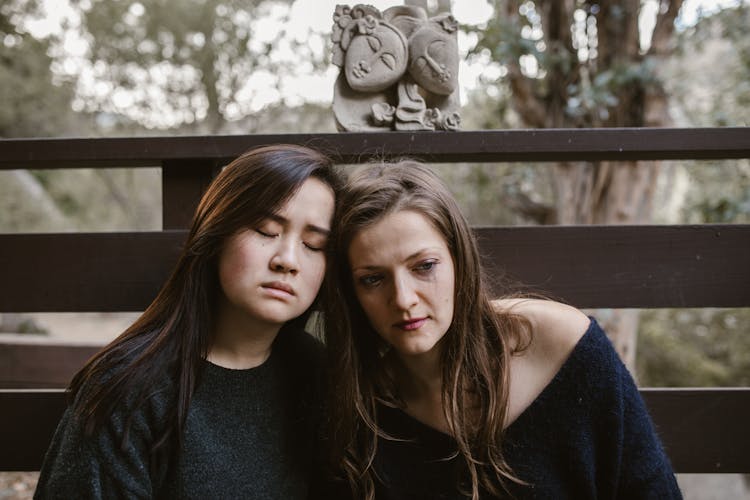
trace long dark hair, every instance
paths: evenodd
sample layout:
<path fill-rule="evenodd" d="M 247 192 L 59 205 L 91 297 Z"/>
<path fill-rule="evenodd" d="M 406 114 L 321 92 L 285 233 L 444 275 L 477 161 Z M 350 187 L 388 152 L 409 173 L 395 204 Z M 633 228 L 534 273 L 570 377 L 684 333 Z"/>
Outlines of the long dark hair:
<path fill-rule="evenodd" d="M 309 177 L 314 177 L 329 185 L 335 193 L 339 190 L 339 181 L 327 156 L 309 148 L 293 145 L 273 145 L 250 150 L 236 159 L 223 169 L 210 184 L 197 207 L 185 245 L 171 275 L 154 300 L 130 327 L 90 360 L 73 378 L 69 388 L 74 412 L 81 422 L 85 433 L 91 434 L 107 420 L 113 409 L 124 401 L 129 401 L 129 411 L 138 407 L 158 388 L 164 387 L 165 377 L 176 388 L 175 404 L 170 404 L 164 428 L 156 430 L 157 439 L 152 449 L 152 465 L 158 468 L 180 449 L 182 433 L 191 399 L 200 375 L 202 361 L 208 354 L 220 290 L 217 272 L 218 255 L 226 239 L 240 229 L 257 225 L 269 214 L 279 209 Z M 310 310 L 284 326 L 304 324 Z"/>
<path fill-rule="evenodd" d="M 374 473 L 372 466 L 379 435 L 385 437 L 378 425 L 377 402 L 398 407 L 405 406 L 383 352 L 387 347 L 369 323 L 356 298 L 348 257 L 349 246 L 357 233 L 388 215 L 403 210 L 412 210 L 424 215 L 442 235 L 453 258 L 455 269 L 454 314 L 451 326 L 444 336 L 441 362 L 443 412 L 471 480 L 472 498 L 477 499 L 480 487 L 498 496 L 505 480 L 518 481 L 503 456 L 501 445 L 508 403 L 509 359 L 528 340 L 529 325 L 521 317 L 496 311 L 491 304 L 474 235 L 449 190 L 431 170 L 417 162 L 403 161 L 396 164 L 370 165 L 353 175 L 342 191 L 334 220 L 331 257 L 327 271 L 326 338 L 330 362 L 329 438 L 332 466 L 347 479 L 357 498 L 374 499 Z"/>

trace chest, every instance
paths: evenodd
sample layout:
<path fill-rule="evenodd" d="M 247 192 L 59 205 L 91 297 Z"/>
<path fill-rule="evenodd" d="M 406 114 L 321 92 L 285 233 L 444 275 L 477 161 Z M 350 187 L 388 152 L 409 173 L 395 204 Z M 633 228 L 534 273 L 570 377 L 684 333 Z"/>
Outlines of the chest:
<path fill-rule="evenodd" d="M 237 384 L 223 384 L 220 388 L 204 386 L 195 393 L 187 418 L 176 478 L 181 498 L 215 498 L 306 499 L 319 416 L 312 408 L 312 399 L 320 395 L 302 393 L 302 389 L 288 385 L 284 379 L 269 377 L 259 381 L 247 381 Z"/>

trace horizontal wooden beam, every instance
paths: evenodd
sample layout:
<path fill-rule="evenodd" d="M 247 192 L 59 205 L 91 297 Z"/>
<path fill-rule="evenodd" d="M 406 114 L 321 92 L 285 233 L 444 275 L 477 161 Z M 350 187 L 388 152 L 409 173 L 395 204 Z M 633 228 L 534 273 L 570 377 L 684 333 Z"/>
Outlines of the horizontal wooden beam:
<path fill-rule="evenodd" d="M 504 290 L 507 286 L 548 294 L 582 308 L 663 308 L 712 307 L 750 307 L 750 225 L 675 225 L 671 226 L 575 226 L 497 227 L 477 228 L 477 233 L 490 280 L 496 281 L 495 290 Z"/>
<path fill-rule="evenodd" d="M 509 281 L 513 290 L 523 289 L 541 292 L 583 308 L 750 307 L 750 260 L 746 257 L 750 244 L 750 225 L 692 225 L 688 226 L 564 226 L 475 228 L 496 294 L 501 292 Z M 78 312 L 141 311 L 151 302 L 168 276 L 178 256 L 187 233 L 181 229 L 164 232 L 0 235 L 0 275 L 4 278 L 0 291 L 0 312 Z"/>
<path fill-rule="evenodd" d="M 750 432 L 747 427 L 750 420 L 750 388 L 713 388 L 709 389 L 643 389 L 641 392 L 675 470 L 681 473 L 750 473 Z"/>
<path fill-rule="evenodd" d="M 747 424 L 750 420 L 750 388 L 730 389 L 645 389 L 641 391 L 676 472 L 685 473 L 750 473 L 750 434 L 747 430 Z M 0 390 L 0 454 L 0 471 L 25 471 L 38 470 L 45 451 L 66 404 L 65 393 L 61 390 Z"/>
<path fill-rule="evenodd" d="M 104 346 L 100 343 L 89 343 L 75 342 L 49 338 L 36 338 L 41 336 L 26 334 L 13 336 L 12 341 L 9 334 L 0 334 L 0 389 L 22 388 L 26 389 L 35 388 L 64 388 L 68 386 L 74 374 L 84 365 L 86 361 Z"/>
<path fill-rule="evenodd" d="M 134 233 L 18 234 L 0 235 L 0 274 L 3 278 L 3 285 L 0 289 L 0 312 L 92 312 L 141 311 L 151 302 L 168 276 L 181 250 L 187 231 L 186 230 Z"/>
<path fill-rule="evenodd" d="M 727 127 L 723 128 L 629 128 L 493 130 L 450 132 L 399 132 L 204 136 L 40 139 L 0 139 L 0 169 L 42 169 L 88 167 L 123 167 L 160 166 L 163 162 L 196 161 L 224 164 L 250 148 L 268 144 L 289 143 L 312 146 L 330 154 L 338 163 L 359 163 L 370 160 L 406 156 L 430 162 L 501 162 L 518 161 L 539 162 L 612 160 L 619 161 L 685 159 L 729 159 L 750 157 L 750 127 Z"/>

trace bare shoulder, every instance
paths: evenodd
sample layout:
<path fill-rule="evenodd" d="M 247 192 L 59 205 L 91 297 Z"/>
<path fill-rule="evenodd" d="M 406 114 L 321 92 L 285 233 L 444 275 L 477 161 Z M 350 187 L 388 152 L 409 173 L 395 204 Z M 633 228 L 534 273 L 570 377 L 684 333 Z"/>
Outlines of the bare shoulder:
<path fill-rule="evenodd" d="M 587 330 L 591 320 L 582 312 L 574 307 L 551 300 L 524 298 L 513 298 L 511 299 L 500 299 L 493 302 L 493 306 L 499 311 L 504 311 L 517 314 L 527 319 L 531 325 L 532 336 L 528 354 L 534 357 L 538 357 L 540 361 L 557 365 L 564 361 Z"/>
<path fill-rule="evenodd" d="M 554 301 L 535 299 L 500 299 L 492 303 L 498 313 L 514 313 L 524 318 L 530 323 L 531 333 L 530 341 L 526 348 L 512 357 L 510 361 L 510 380 L 508 406 L 506 417 L 506 425 L 512 423 L 539 395 L 553 379 L 568 358 L 578 342 L 588 329 L 590 322 L 589 318 L 576 308 Z"/>

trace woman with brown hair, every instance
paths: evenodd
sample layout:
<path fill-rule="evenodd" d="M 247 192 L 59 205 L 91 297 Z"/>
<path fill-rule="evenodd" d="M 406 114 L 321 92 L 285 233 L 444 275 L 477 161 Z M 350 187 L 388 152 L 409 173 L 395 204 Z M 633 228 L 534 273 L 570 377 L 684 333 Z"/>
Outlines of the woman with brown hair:
<path fill-rule="evenodd" d="M 407 161 L 394 165 L 372 165 L 355 174 L 345 187 L 336 213 L 327 286 L 326 335 L 330 366 L 329 446 L 334 471 L 340 479 L 331 495 L 360 499 L 557 498 L 672 498 L 680 496 L 668 458 L 663 451 L 635 384 L 597 323 L 573 307 L 545 299 L 507 298 L 490 302 L 474 237 L 448 189 L 431 171 L 419 163 Z"/>
<path fill-rule="evenodd" d="M 138 320 L 78 371 L 69 388 L 71 400 L 45 457 L 35 498 L 306 498 L 319 417 L 320 379 L 322 368 L 322 345 L 303 330 L 322 283 L 326 264 L 325 252 L 339 182 L 326 155 L 301 146 L 277 145 L 250 150 L 225 167 L 209 186 L 196 211 L 185 246 L 169 280 Z"/>

